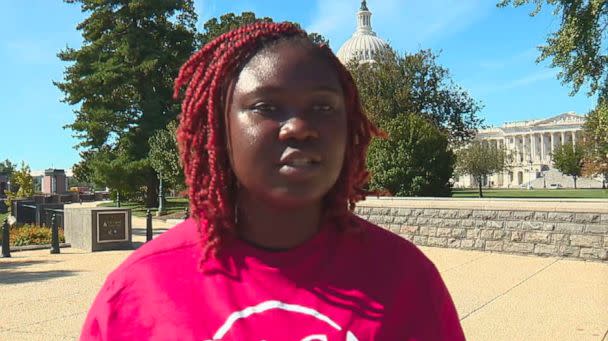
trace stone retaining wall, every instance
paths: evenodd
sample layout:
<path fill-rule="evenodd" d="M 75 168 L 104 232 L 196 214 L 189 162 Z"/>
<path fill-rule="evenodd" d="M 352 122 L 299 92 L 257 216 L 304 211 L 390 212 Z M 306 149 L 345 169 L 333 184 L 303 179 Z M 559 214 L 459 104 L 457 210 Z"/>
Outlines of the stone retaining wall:
<path fill-rule="evenodd" d="M 608 261 L 608 213 L 581 212 L 536 211 L 474 208 L 408 208 L 408 202 L 388 208 L 380 202 L 358 207 L 356 212 L 359 216 L 391 231 L 413 242 L 417 245 L 468 249 L 485 251 L 567 257 L 605 261 Z"/>

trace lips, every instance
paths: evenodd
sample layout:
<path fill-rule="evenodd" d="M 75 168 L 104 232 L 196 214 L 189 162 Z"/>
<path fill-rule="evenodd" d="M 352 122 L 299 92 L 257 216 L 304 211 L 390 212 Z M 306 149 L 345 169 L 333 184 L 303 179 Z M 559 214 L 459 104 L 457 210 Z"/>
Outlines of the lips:
<path fill-rule="evenodd" d="M 284 153 L 279 162 L 279 173 L 282 175 L 294 180 L 304 180 L 312 177 L 316 175 L 320 172 L 321 157 L 317 154 L 304 152 L 296 150 Z"/>

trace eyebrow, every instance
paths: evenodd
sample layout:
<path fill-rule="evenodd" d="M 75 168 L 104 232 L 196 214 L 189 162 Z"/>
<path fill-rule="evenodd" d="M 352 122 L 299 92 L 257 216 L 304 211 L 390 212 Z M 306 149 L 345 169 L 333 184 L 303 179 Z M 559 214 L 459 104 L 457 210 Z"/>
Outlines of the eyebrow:
<path fill-rule="evenodd" d="M 336 95 L 342 94 L 342 89 L 330 86 L 317 86 L 313 87 L 301 89 L 301 91 L 307 91 L 323 93 L 330 93 Z M 257 87 L 253 89 L 249 93 L 269 93 L 267 92 L 274 93 L 286 91 L 284 87 L 272 86 L 263 86 L 261 87 Z"/>

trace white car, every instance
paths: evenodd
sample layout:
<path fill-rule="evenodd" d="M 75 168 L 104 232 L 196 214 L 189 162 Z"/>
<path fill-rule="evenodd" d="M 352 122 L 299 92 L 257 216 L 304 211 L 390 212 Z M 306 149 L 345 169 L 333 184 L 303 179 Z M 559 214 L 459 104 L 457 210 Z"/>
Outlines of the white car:
<path fill-rule="evenodd" d="M 555 184 L 551 184 L 547 187 L 550 189 L 557 189 L 562 188 L 562 185 L 561 184 L 557 184 L 553 183 Z"/>

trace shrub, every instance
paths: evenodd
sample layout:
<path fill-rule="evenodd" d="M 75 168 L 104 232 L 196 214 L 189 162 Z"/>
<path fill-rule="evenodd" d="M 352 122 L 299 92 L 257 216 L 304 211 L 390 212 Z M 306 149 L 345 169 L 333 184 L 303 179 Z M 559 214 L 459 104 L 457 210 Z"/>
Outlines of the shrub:
<path fill-rule="evenodd" d="M 13 246 L 36 245 L 44 245 L 51 244 L 52 233 L 50 228 L 30 225 L 17 226 L 19 227 L 14 226 L 9 229 L 10 237 L 10 245 Z M 64 232 L 62 228 L 59 228 L 59 240 L 61 243 L 65 242 Z M 2 236 L 0 233 L 0 244 L 2 241 Z"/>

